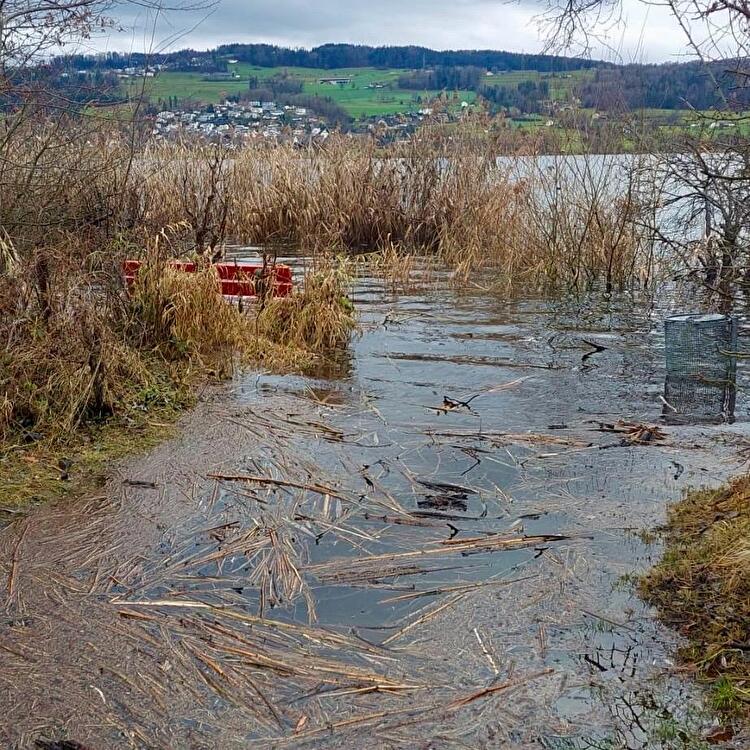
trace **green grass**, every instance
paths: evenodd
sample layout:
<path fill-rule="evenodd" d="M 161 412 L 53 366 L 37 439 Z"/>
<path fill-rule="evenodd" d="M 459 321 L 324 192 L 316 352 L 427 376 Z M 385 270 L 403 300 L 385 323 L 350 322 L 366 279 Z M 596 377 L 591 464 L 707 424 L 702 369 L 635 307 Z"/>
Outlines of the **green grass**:
<path fill-rule="evenodd" d="M 713 685 L 710 692 L 710 702 L 716 711 L 729 713 L 737 711 L 741 706 L 741 694 L 734 683 L 725 676 L 721 676 Z"/>
<path fill-rule="evenodd" d="M 174 423 L 184 411 L 193 405 L 195 398 L 190 386 L 173 384 L 166 373 L 155 386 L 141 392 L 139 404 L 122 416 L 99 424 L 84 425 L 62 440 L 28 444 L 1 444 L 0 449 L 0 484 L 3 488 L 3 496 L 0 505 L 0 522 L 4 521 L 7 512 L 72 495 L 79 496 L 101 485 L 110 469 L 112 461 L 147 450 L 173 435 L 175 431 Z M 69 478 L 62 479 L 60 461 L 70 462 Z"/>
<path fill-rule="evenodd" d="M 238 93 L 247 89 L 247 81 L 210 81 L 204 80 L 202 75 L 194 73 L 170 72 L 158 74 L 155 78 L 144 81 L 140 80 L 129 82 L 127 89 L 131 96 L 139 96 L 142 86 L 145 93 L 153 102 L 173 96 L 182 100 L 191 98 L 205 104 L 218 103 L 227 95 Z"/>
<path fill-rule="evenodd" d="M 679 651 L 680 659 L 693 668 L 698 678 L 711 684 L 709 699 L 712 708 L 729 717 L 750 725 L 750 666 L 745 649 L 750 618 L 750 476 L 742 476 L 718 489 L 693 490 L 669 509 L 667 526 L 664 531 L 665 551 L 663 558 L 640 581 L 639 592 L 646 601 L 656 607 L 662 620 L 676 628 L 686 639 Z"/>
<path fill-rule="evenodd" d="M 493 76 L 488 76 L 482 81 L 485 86 L 516 88 L 522 83 L 530 81 L 536 82 L 547 81 L 549 85 L 551 99 L 562 101 L 570 99 L 576 86 L 593 77 L 594 72 L 590 70 L 580 70 L 552 73 L 529 70 L 512 71 L 497 73 Z"/>
<path fill-rule="evenodd" d="M 347 68 L 331 70 L 302 68 L 261 68 L 239 63 L 229 66 L 230 71 L 238 73 L 242 79 L 223 81 L 204 80 L 203 74 L 184 72 L 164 72 L 146 81 L 134 81 L 129 84 L 130 95 L 135 96 L 140 92 L 140 88 L 145 85 L 145 92 L 154 103 L 172 96 L 181 99 L 194 99 L 204 104 L 217 103 L 227 96 L 247 90 L 250 76 L 257 77 L 261 86 L 264 79 L 283 72 L 302 80 L 304 93 L 330 97 L 346 110 L 353 118 L 358 118 L 412 111 L 423 106 L 441 92 L 434 90 L 415 91 L 398 89 L 397 80 L 406 71 L 397 69 L 384 70 L 373 68 Z M 320 78 L 352 77 L 352 84 L 345 86 L 321 84 Z M 477 95 L 471 91 L 447 92 L 450 97 L 456 95 L 458 104 L 462 101 L 473 102 Z M 387 89 L 367 89 L 368 85 L 377 82 L 386 83 Z"/>

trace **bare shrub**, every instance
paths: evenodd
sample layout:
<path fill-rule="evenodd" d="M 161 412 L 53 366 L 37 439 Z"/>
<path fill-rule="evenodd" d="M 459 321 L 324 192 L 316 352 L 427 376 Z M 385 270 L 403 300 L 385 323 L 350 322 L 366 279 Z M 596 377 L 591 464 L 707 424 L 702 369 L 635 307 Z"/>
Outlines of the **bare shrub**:
<path fill-rule="evenodd" d="M 277 298 L 269 300 L 258 312 L 256 320 L 256 331 L 259 336 L 295 350 L 307 351 L 318 354 L 334 351 L 345 345 L 356 325 L 353 306 L 346 293 L 353 280 L 348 264 L 343 260 L 326 261 L 318 268 L 308 273 L 301 288 L 297 290 L 288 298 Z"/>

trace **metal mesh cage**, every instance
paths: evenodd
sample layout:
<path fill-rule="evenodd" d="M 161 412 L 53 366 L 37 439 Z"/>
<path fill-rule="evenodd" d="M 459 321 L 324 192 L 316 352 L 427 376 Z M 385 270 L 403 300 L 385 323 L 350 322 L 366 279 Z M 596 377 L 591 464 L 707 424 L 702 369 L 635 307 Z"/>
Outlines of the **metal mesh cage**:
<path fill-rule="evenodd" d="M 665 415 L 673 418 L 702 419 L 733 419 L 735 405 L 736 359 L 733 354 L 737 349 L 737 319 L 719 314 L 688 314 L 669 317 L 665 322 L 666 367 L 665 398 L 669 406 L 665 408 Z"/>

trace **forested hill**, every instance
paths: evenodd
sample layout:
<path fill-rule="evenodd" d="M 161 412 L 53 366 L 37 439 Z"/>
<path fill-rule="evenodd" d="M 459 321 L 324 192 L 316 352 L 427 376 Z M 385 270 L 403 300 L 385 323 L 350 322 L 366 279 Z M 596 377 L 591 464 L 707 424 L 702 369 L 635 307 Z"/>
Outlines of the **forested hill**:
<path fill-rule="evenodd" d="M 576 88 L 583 107 L 633 110 L 642 108 L 675 109 L 693 108 L 701 110 L 724 107 L 727 103 L 745 110 L 750 104 L 750 88 L 746 84 L 743 61 L 728 59 L 724 61 L 705 64 L 698 62 L 666 63 L 654 65 L 644 65 L 632 64 L 596 70 Z"/>
<path fill-rule="evenodd" d="M 319 69 L 363 68 L 367 67 L 414 70 L 437 67 L 474 67 L 501 72 L 527 70 L 543 72 L 552 72 L 611 67 L 602 61 L 540 54 L 529 54 L 490 50 L 471 50 L 439 51 L 417 46 L 370 46 L 343 44 L 327 44 L 311 49 L 295 49 L 266 44 L 223 44 L 207 52 L 187 49 L 156 55 L 108 53 L 104 55 L 72 55 L 65 58 L 73 64 L 85 68 L 94 66 L 114 68 L 129 65 L 164 63 L 183 69 L 194 69 L 198 64 L 203 70 L 225 69 L 227 57 L 257 67 L 293 67 Z"/>
<path fill-rule="evenodd" d="M 744 69 L 744 61 L 728 60 L 705 65 L 696 60 L 676 63 L 622 65 L 582 58 L 488 50 L 456 50 L 440 51 L 418 46 L 372 46 L 331 43 L 309 49 L 295 49 L 266 44 L 229 43 L 207 51 L 187 49 L 156 55 L 109 53 L 94 55 L 72 55 L 52 61 L 50 75 L 68 76 L 62 83 L 79 82 L 80 75 L 116 75 L 126 79 L 148 69 L 159 73 L 158 97 L 165 100 L 214 97 L 219 91 L 234 95 L 254 89 L 257 97 L 270 91 L 269 100 L 294 91 L 333 100 L 357 114 L 381 114 L 405 106 L 404 95 L 416 100 L 445 91 L 469 92 L 486 101 L 495 110 L 518 111 L 523 114 L 544 114 L 564 106 L 602 110 L 671 109 L 715 109 L 730 103 L 738 109 L 750 109 L 750 89 L 735 71 Z M 333 80 L 328 82 L 319 71 L 332 70 Z M 376 107 L 378 101 L 391 106 Z"/>
<path fill-rule="evenodd" d="M 218 47 L 216 54 L 220 56 L 229 55 L 242 62 L 263 67 L 287 66 L 326 69 L 372 67 L 412 69 L 443 67 L 474 66 L 497 71 L 530 70 L 545 72 L 601 67 L 609 67 L 606 63 L 589 59 L 489 50 L 457 50 L 439 51 L 417 46 L 382 46 L 376 47 L 346 44 L 326 44 L 309 50 L 285 48 L 266 44 L 229 44 Z"/>

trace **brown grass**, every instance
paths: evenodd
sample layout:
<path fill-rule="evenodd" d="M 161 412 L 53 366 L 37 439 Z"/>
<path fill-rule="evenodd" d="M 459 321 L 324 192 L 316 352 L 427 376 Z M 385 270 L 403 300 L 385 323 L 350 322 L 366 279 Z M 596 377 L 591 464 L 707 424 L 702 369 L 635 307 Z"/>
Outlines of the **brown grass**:
<path fill-rule="evenodd" d="M 353 305 L 346 294 L 352 281 L 350 265 L 343 259 L 323 263 L 316 269 L 307 274 L 302 285 L 287 298 L 272 298 L 259 308 L 256 319 L 256 328 L 258 335 L 293 349 L 299 349 L 321 354 L 339 349 L 348 341 L 356 325 Z"/>
<path fill-rule="evenodd" d="M 623 171 L 617 157 L 578 156 L 573 163 L 550 159 L 539 163 L 530 152 L 498 165 L 491 141 L 460 146 L 455 140 L 419 141 L 391 153 L 378 151 L 369 139 L 332 138 L 323 149 L 300 151 L 290 146 L 245 149 L 221 162 L 214 148 L 162 143 L 147 149 L 141 169 L 150 168 L 136 181 L 143 209 L 137 221 L 156 233 L 165 225 L 183 226 L 182 246 L 215 252 L 225 239 L 256 245 L 290 243 L 312 254 L 334 250 L 380 252 L 397 256 L 403 269 L 404 257 L 431 255 L 453 270 L 455 281 L 464 282 L 479 269 L 489 269 L 507 288 L 528 285 L 582 289 L 601 283 L 610 288 L 652 281 L 655 271 L 651 247 L 637 220 L 642 210 L 636 170 Z"/>
<path fill-rule="evenodd" d="M 645 599 L 657 607 L 663 620 L 680 631 L 689 643 L 679 652 L 683 660 L 693 666 L 701 677 L 713 685 L 711 699 L 717 709 L 750 720 L 750 660 L 747 655 L 750 637 L 750 481 L 749 477 L 742 477 L 719 489 L 692 491 L 670 509 L 666 534 L 666 549 L 663 559 L 641 580 L 640 589 Z"/>
<path fill-rule="evenodd" d="M 13 350 L 4 357 L 0 383 L 0 430 L 15 427 L 26 432 L 68 432 L 84 421 L 96 420 L 122 413 L 135 405 L 140 391 L 150 391 L 166 372 L 178 379 L 193 370 L 219 377 L 229 376 L 236 360 L 260 361 L 264 366 L 282 370 L 310 368 L 322 356 L 345 346 L 357 322 L 346 294 L 349 278 L 344 266 L 324 267 L 309 275 L 303 287 L 287 299 L 273 299 L 244 313 L 223 299 L 217 275 L 209 265 L 192 275 L 173 270 L 154 259 L 146 262 L 129 300 L 117 300 L 122 304 L 116 311 L 99 305 L 99 294 L 81 299 L 63 298 L 46 319 L 31 315 L 19 320 L 12 332 Z M 184 372 L 177 376 L 175 365 Z"/>
<path fill-rule="evenodd" d="M 247 321 L 237 308 L 226 303 L 222 296 L 220 281 L 214 269 L 207 263 L 195 273 L 189 274 L 170 268 L 164 257 L 152 252 L 138 276 L 132 296 L 129 326 L 140 345 L 157 351 L 168 360 L 196 360 L 200 365 L 221 375 L 229 374 L 235 353 L 241 349 L 247 327 Z"/>
<path fill-rule="evenodd" d="M 122 403 L 127 403 L 135 390 L 148 386 L 154 380 L 145 362 L 118 334 L 112 325 L 112 309 L 97 302 L 90 290 L 58 288 L 54 304 L 46 311 L 30 311 L 24 299 L 25 284 L 15 284 L 17 296 L 5 295 L 3 312 L 5 344 L 0 373 L 0 398 L 3 404 L 1 430 L 15 425 L 27 432 L 68 431 L 78 426 L 82 420 L 99 419 L 114 414 Z"/>

